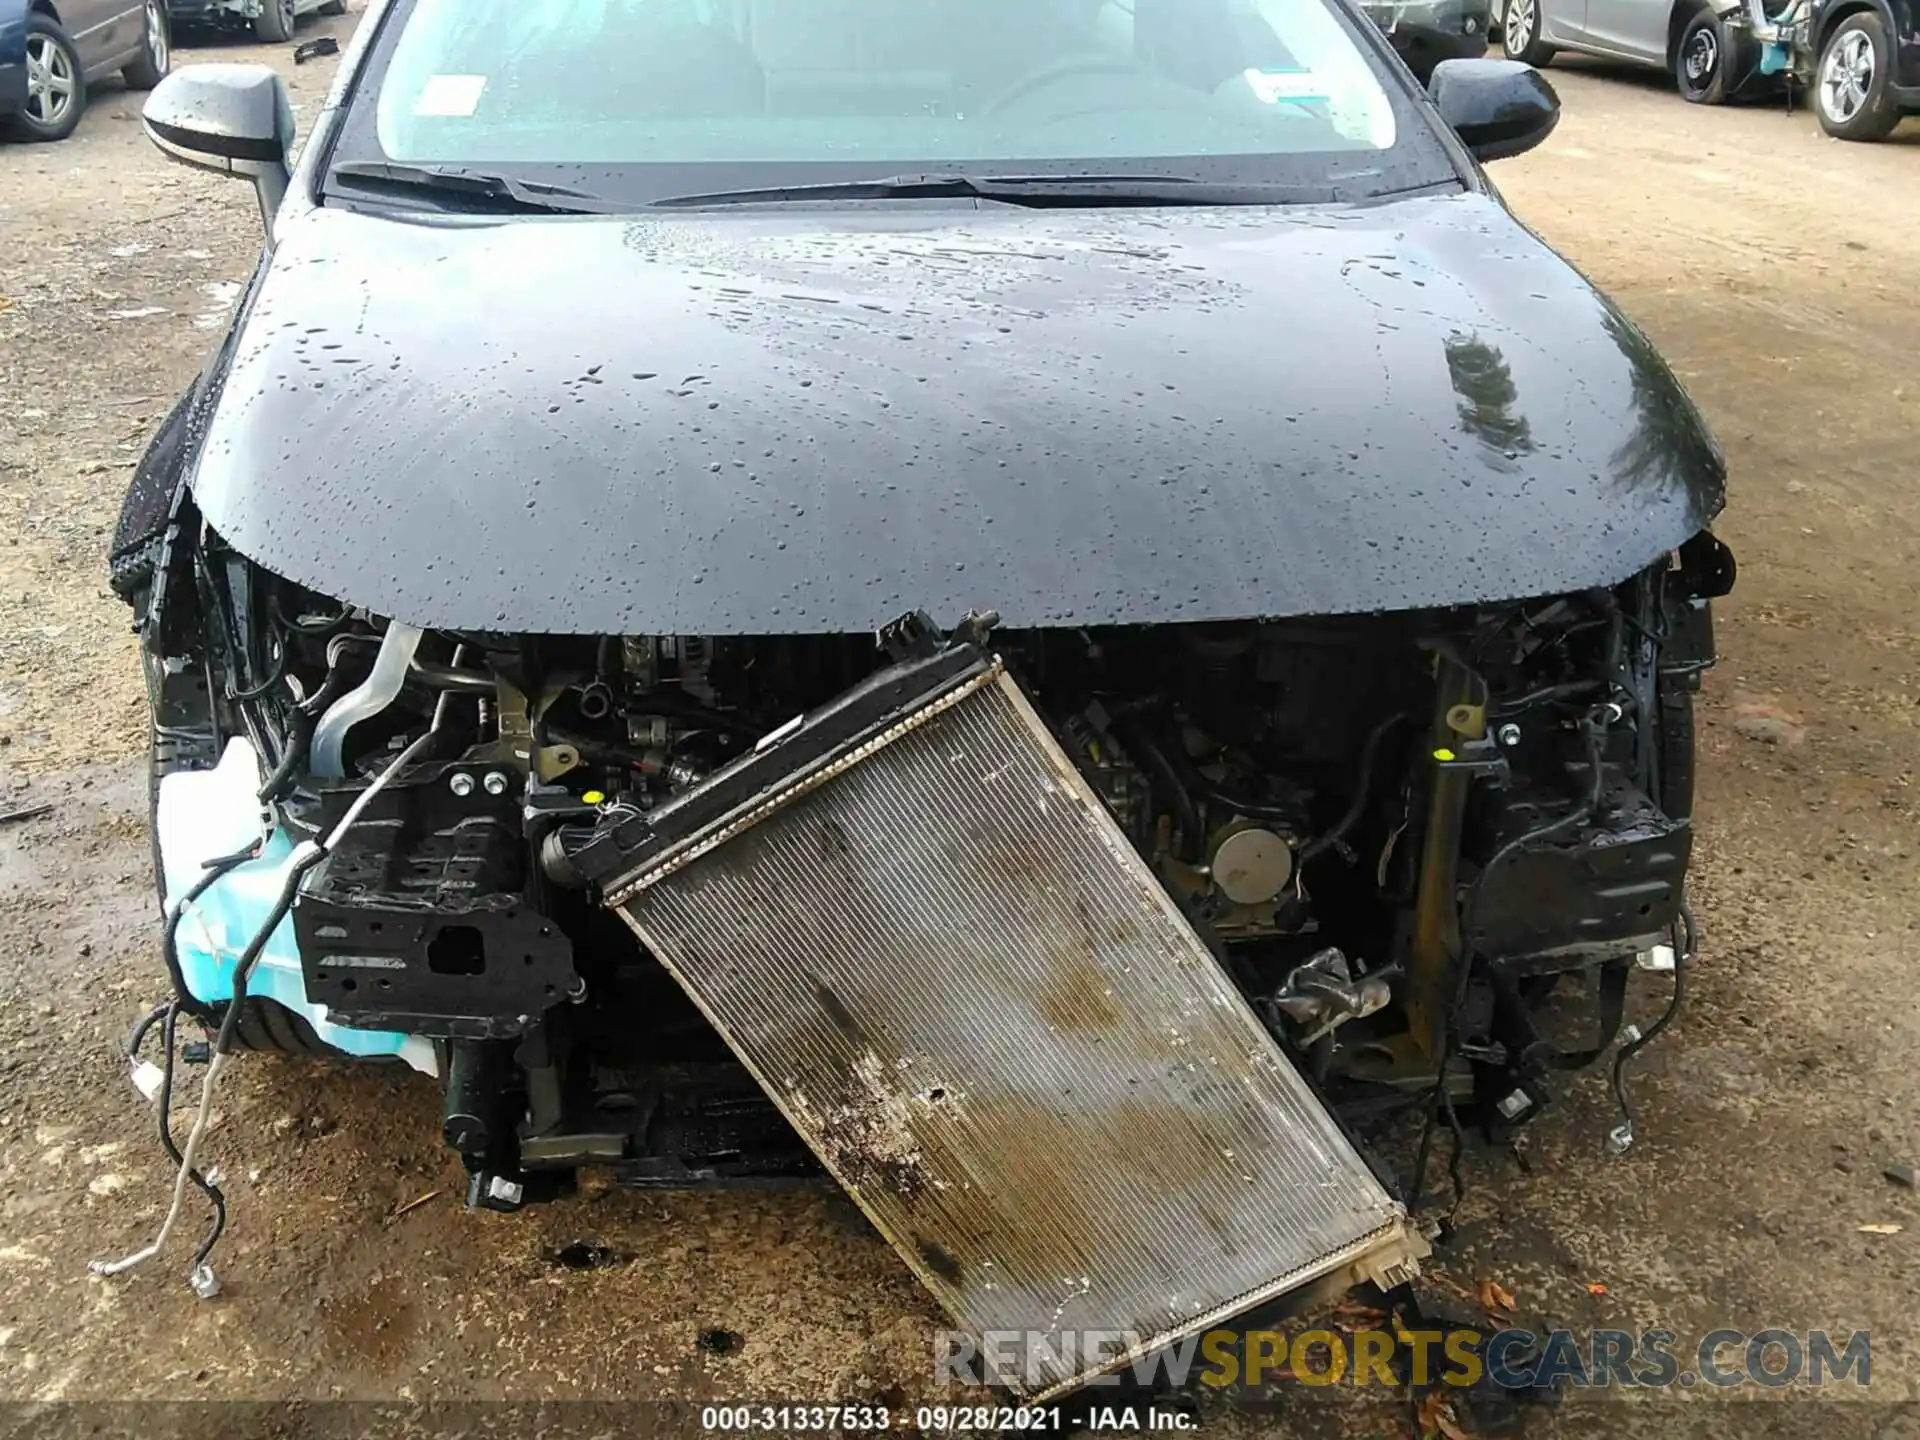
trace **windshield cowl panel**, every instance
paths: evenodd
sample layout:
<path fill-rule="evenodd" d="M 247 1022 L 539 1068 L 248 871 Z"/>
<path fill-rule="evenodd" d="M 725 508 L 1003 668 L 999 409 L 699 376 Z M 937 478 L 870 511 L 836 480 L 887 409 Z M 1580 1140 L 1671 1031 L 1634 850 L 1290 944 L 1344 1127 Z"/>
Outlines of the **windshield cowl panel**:
<path fill-rule="evenodd" d="M 871 182 L 909 175 L 1050 178 L 1127 175 L 1146 188 L 1162 180 L 1287 189 L 1359 200 L 1458 180 L 1459 176 L 1407 87 L 1352 17 L 1325 0 L 546 0 L 398 0 L 348 101 L 334 163 L 484 174 L 504 183 L 558 185 L 601 206 L 639 207 L 678 196 Z M 1043 203 L 1129 203 L 1124 185 Z M 329 195 L 359 198 L 343 178 L 328 181 Z M 1221 203 L 1268 203 L 1227 195 Z"/>

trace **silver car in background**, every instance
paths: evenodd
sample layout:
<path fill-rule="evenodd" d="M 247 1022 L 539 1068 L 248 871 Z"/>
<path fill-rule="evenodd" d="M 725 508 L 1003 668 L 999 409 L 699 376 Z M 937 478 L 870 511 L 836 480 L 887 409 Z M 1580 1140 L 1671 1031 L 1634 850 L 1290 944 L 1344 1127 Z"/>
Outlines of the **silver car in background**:
<path fill-rule="evenodd" d="M 1695 104 L 1718 104 L 1763 79 L 1760 47 L 1744 28 L 1718 13 L 1721 7 L 1698 0 L 1500 0 L 1501 42 L 1507 56 L 1537 66 L 1546 66 L 1561 49 L 1671 70 L 1682 97 Z"/>

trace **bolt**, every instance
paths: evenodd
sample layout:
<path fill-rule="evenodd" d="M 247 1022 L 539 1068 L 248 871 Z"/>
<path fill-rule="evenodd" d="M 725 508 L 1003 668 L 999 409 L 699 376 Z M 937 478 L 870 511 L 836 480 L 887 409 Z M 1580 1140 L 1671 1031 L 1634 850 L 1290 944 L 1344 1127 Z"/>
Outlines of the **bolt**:
<path fill-rule="evenodd" d="M 456 772 L 449 777 L 449 788 L 456 797 L 464 798 L 471 795 L 475 788 L 475 781 L 471 774 L 464 772 Z"/>
<path fill-rule="evenodd" d="M 1531 1105 L 1531 1098 L 1524 1089 L 1516 1089 L 1500 1101 L 1496 1108 L 1505 1119 L 1513 1120 L 1525 1112 Z"/>
<path fill-rule="evenodd" d="M 193 1268 L 188 1277 L 188 1283 L 198 1298 L 202 1300 L 211 1300 L 219 1294 L 221 1288 L 219 1280 L 210 1266 L 203 1262 Z"/>
<path fill-rule="evenodd" d="M 490 771 L 484 776 L 483 783 L 484 788 L 488 795 L 499 797 L 506 794 L 509 787 L 509 780 L 505 773 L 498 771 Z"/>
<path fill-rule="evenodd" d="M 1609 1153 L 1616 1156 L 1624 1153 L 1634 1144 L 1634 1135 L 1631 1123 L 1623 1123 L 1608 1133 L 1607 1146 Z"/>
<path fill-rule="evenodd" d="M 1496 740 L 1502 747 L 1511 748 L 1516 746 L 1520 743 L 1522 736 L 1521 728 L 1516 723 L 1508 722 L 1498 727 L 1495 736 Z"/>

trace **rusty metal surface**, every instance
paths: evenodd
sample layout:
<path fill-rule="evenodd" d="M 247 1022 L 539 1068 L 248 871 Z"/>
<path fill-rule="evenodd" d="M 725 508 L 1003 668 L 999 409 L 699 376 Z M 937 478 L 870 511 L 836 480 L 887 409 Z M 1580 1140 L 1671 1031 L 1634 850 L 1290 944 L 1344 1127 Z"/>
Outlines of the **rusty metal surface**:
<path fill-rule="evenodd" d="M 995 670 L 783 804 L 761 807 L 756 824 L 645 878 L 621 908 L 644 942 L 668 965 L 814 1150 L 964 1330 L 1020 1333 L 1044 1352 L 1059 1337 L 1104 1329 L 1138 1338 L 1112 1360 L 1148 1350 L 1325 1273 L 1399 1232 L 1402 1215 L 1184 920 L 1009 678 Z M 1080 1376 L 1074 1360 L 1038 1379 L 1008 1377 L 1017 1391 L 1051 1393 Z"/>

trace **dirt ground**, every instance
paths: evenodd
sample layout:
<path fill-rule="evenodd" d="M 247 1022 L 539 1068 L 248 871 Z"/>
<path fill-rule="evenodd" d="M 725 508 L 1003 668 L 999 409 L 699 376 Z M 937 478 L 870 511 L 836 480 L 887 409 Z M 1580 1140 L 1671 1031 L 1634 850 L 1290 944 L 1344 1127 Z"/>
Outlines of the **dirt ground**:
<path fill-rule="evenodd" d="M 85 1262 L 144 1242 L 164 1208 L 167 1175 L 116 1046 L 129 1022 L 161 996 L 144 825 L 142 700 L 127 614 L 105 590 L 103 558 L 125 482 L 154 424 L 203 361 L 258 250 L 257 214 L 244 188 L 166 165 L 138 134 L 138 96 L 105 85 L 73 141 L 0 151 L 0 811 L 44 800 L 52 812 L 0 828 L 0 1400 L 910 1399 L 927 1394 L 933 1309 L 891 1254 L 838 1196 L 812 1192 L 647 1196 L 605 1190 L 512 1218 L 463 1211 L 457 1165 L 439 1143 L 436 1087 L 405 1075 L 246 1061 L 233 1072 L 212 1138 L 235 1203 L 217 1302 L 198 1302 L 180 1280 L 186 1251 L 119 1281 L 89 1277 Z M 1879 147 L 1829 142 L 1805 110 L 1688 108 L 1659 80 L 1571 63 L 1553 69 L 1566 117 L 1549 145 L 1495 172 L 1514 209 L 1642 322 L 1701 403 L 1730 457 L 1733 499 L 1720 529 L 1742 561 L 1740 588 L 1719 614 L 1723 661 L 1704 692 L 1696 901 L 1706 939 L 1691 1006 L 1634 1074 L 1641 1142 L 1616 1159 L 1603 1146 L 1616 1117 L 1598 1077 L 1577 1082 L 1513 1157 L 1472 1152 L 1458 1234 L 1440 1258 L 1441 1288 L 1499 1280 L 1527 1319 L 1596 1327 L 1872 1330 L 1872 1403 L 1766 1405 L 1781 1433 L 1920 1434 L 1920 1201 L 1882 1169 L 1920 1160 L 1914 1074 L 1920 1051 L 1920 635 L 1920 493 L 1914 486 L 1920 250 L 1920 121 Z M 1639 1404 L 1533 1416 L 1527 1432 L 1754 1433 L 1763 1409 L 1678 1392 Z M 303 120 L 317 108 L 334 64 L 231 44 L 180 58 L 260 58 L 281 67 Z M 602 1270 L 558 1268 L 545 1252 L 582 1239 L 632 1258 Z M 211 1408 L 179 1428 L 241 1435 L 267 1427 Z M 1256 1434 L 1266 1423 L 1213 1414 L 1209 1429 Z M 1643 1025 L 1662 997 L 1650 977 L 1633 1002 Z M 1398 1411 L 1364 1416 L 1366 1433 L 1394 1434 Z M 741 1338 L 723 1355 L 699 1342 L 714 1327 Z M 346 37 L 350 17 L 301 28 Z"/>

